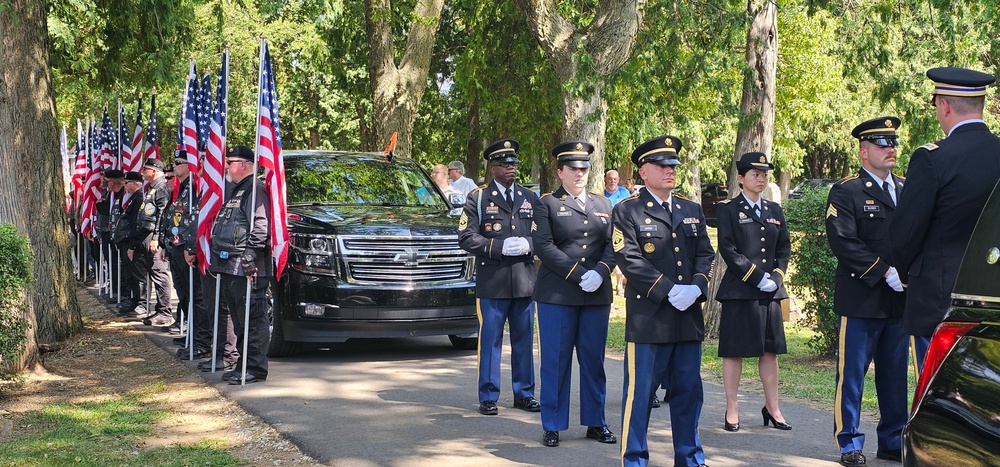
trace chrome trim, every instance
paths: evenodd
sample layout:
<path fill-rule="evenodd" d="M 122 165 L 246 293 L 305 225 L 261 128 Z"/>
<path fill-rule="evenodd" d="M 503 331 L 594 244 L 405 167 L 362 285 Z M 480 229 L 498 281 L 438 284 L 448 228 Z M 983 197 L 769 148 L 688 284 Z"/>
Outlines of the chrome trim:
<path fill-rule="evenodd" d="M 1000 304 L 1000 297 L 987 296 L 977 295 L 971 295 L 952 293 L 951 296 L 952 300 L 958 300 L 977 301 Z"/>

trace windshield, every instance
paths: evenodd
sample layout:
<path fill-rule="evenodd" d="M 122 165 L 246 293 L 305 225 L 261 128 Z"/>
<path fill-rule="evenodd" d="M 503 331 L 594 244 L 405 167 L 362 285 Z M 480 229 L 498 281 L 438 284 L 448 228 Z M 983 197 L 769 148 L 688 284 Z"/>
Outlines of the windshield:
<path fill-rule="evenodd" d="M 397 158 L 392 164 L 376 156 L 334 154 L 330 153 L 288 157 L 285 161 L 288 204 L 317 203 L 355 205 L 406 206 L 420 206 L 447 209 L 447 204 L 426 174 L 412 160 Z"/>

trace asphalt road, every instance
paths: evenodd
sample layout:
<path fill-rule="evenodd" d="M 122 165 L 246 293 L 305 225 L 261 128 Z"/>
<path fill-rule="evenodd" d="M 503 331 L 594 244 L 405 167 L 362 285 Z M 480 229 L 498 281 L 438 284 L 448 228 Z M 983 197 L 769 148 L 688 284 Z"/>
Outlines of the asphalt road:
<path fill-rule="evenodd" d="M 540 445 L 542 431 L 538 414 L 513 409 L 509 386 L 509 354 L 505 354 L 503 384 L 507 393 L 499 401 L 500 415 L 484 416 L 477 412 L 475 351 L 454 351 L 446 337 L 423 338 L 355 340 L 314 349 L 294 358 L 271 359 L 268 381 L 243 387 L 220 383 L 218 374 L 202 373 L 208 381 L 250 412 L 262 418 L 308 454 L 326 465 L 359 467 L 392 466 L 620 466 L 619 445 L 606 445 L 585 438 L 585 427 L 572 426 L 578 422 L 578 403 L 571 407 L 571 429 L 561 433 L 561 446 L 553 449 Z M 706 383 L 700 433 L 709 466 L 756 466 L 761 465 L 816 466 L 838 465 L 839 455 L 833 438 L 833 414 L 782 400 L 782 413 L 794 429 L 786 432 L 762 426 L 760 412 L 764 400 L 760 394 L 741 394 L 741 430 L 735 434 L 722 430 L 725 404 L 722 386 Z M 673 464 L 668 407 L 653 409 L 649 435 L 651 465 L 668 466 Z M 605 363 L 608 380 L 607 419 L 613 432 L 621 434 L 622 355 L 609 355 Z M 866 453 L 872 466 L 900 465 L 875 458 L 875 426 L 867 422 L 861 430 L 870 434 Z M 149 332 L 149 337 L 169 352 L 175 349 L 164 334 Z M 578 392 L 578 383 L 574 382 L 574 397 Z"/>

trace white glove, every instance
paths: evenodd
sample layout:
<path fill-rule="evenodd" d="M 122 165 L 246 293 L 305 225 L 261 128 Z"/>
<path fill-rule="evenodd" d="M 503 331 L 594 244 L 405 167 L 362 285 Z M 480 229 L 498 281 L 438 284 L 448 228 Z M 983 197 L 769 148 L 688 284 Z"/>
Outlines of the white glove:
<path fill-rule="evenodd" d="M 777 285 L 774 281 L 770 279 L 770 274 L 765 272 L 765 275 L 757 286 L 758 289 L 766 293 L 773 292 L 777 289 Z"/>
<path fill-rule="evenodd" d="M 894 291 L 899 292 L 903 292 L 903 287 L 897 271 L 895 267 L 890 267 L 886 274 L 885 278 L 887 283 Z"/>
<path fill-rule="evenodd" d="M 668 300 L 672 306 L 681 311 L 688 309 L 701 295 L 701 289 L 696 285 L 688 285 L 676 284 L 670 291 L 668 294 Z"/>
<path fill-rule="evenodd" d="M 593 270 L 590 270 L 583 274 L 580 284 L 581 289 L 586 292 L 592 292 L 597 290 L 603 283 L 603 278 L 600 274 Z"/>
<path fill-rule="evenodd" d="M 509 237 L 503 240 L 502 254 L 505 256 L 521 256 L 526 255 L 529 251 L 527 240 L 522 237 Z"/>

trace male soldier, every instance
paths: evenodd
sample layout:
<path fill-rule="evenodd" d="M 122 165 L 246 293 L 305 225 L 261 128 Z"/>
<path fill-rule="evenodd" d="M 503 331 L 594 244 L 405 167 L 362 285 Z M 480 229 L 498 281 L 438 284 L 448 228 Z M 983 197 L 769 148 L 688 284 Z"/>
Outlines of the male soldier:
<path fill-rule="evenodd" d="M 112 207 L 112 217 L 111 241 L 121 253 L 122 286 L 121 290 L 122 300 L 118 308 L 118 314 L 131 317 L 140 315 L 136 311 L 140 294 L 138 281 L 135 273 L 132 257 L 126 253 L 131 247 L 131 239 L 136 228 L 135 223 L 139 207 L 143 203 L 141 198 L 142 176 L 137 172 L 126 172 L 123 177 L 124 184 L 122 201 Z M 147 313 L 144 308 L 141 313 Z"/>
<path fill-rule="evenodd" d="M 186 262 L 184 252 L 188 243 L 193 243 L 194 239 L 189 236 L 189 225 L 192 221 L 191 215 L 192 209 L 199 197 L 192 186 L 190 172 L 186 152 L 178 151 L 173 166 L 175 176 L 179 181 L 174 200 L 164 212 L 162 222 L 163 239 L 168 257 L 175 290 L 178 298 L 178 318 L 186 315 L 192 321 L 194 333 L 191 337 L 194 344 L 193 352 L 187 348 L 178 349 L 177 354 L 182 360 L 197 359 L 207 356 L 210 352 L 211 338 L 211 319 L 202 312 L 201 278 Z M 193 313 L 188 309 L 193 298 Z M 190 289 L 193 282 L 193 291 Z"/>
<path fill-rule="evenodd" d="M 677 152 L 681 149 L 681 141 L 673 136 L 661 136 L 645 142 L 632 153 L 631 158 L 646 186 L 639 193 L 620 202 L 614 209 L 613 247 L 616 263 L 626 277 L 626 341 L 621 455 L 623 466 L 646 466 L 650 460 L 646 436 L 654 390 L 663 381 L 670 389 L 670 408 L 675 466 L 704 466 L 704 453 L 698 435 L 698 423 L 703 402 L 703 388 L 700 373 L 702 343 L 704 336 L 704 319 L 700 303 L 706 300 L 714 253 L 707 234 L 704 213 L 697 203 L 671 195 L 676 183 Z"/>
<path fill-rule="evenodd" d="M 886 232 L 896 210 L 896 200 L 904 181 L 890 172 L 896 164 L 897 129 L 900 121 L 897 117 L 881 117 L 858 124 L 852 131 L 852 136 L 859 139 L 859 154 L 863 167 L 857 174 L 846 177 L 831 187 L 826 218 L 826 231 L 831 248 L 838 260 L 834 299 L 835 311 L 840 317 L 840 338 L 836 381 L 835 430 L 841 456 L 840 463 L 845 466 L 866 465 L 863 452 L 865 436 L 859 429 L 865 375 L 874 358 L 879 411 L 877 458 L 901 461 L 901 431 L 907 418 L 907 355 L 908 339 L 903 327 L 904 292 L 897 269 L 891 265 L 890 250 L 891 238 Z"/>
<path fill-rule="evenodd" d="M 462 248 L 476 256 L 476 276 L 477 313 L 479 318 L 479 372 L 478 383 L 479 413 L 496 416 L 500 387 L 501 346 L 505 321 L 509 322 L 510 329 L 513 407 L 532 412 L 540 411 L 540 404 L 534 397 L 534 380 L 532 340 L 533 318 L 532 296 L 535 274 L 530 233 L 533 211 L 538 199 L 533 192 L 514 183 L 516 176 L 518 141 L 507 139 L 492 143 L 484 151 L 489 173 L 494 181 L 469 193 L 459 224 L 459 241 Z"/>
<path fill-rule="evenodd" d="M 246 354 L 241 356 L 236 368 L 223 374 L 222 379 L 235 386 L 243 383 L 242 363 L 246 365 L 245 384 L 266 381 L 268 373 L 267 349 L 269 345 L 269 324 L 267 313 L 266 291 L 273 273 L 273 264 L 270 252 L 270 200 L 266 188 L 255 179 L 254 151 L 244 145 L 228 148 L 225 160 L 229 176 L 233 183 L 231 187 L 227 184 L 226 202 L 217 216 L 212 231 L 210 271 L 220 275 L 221 299 L 230 310 L 238 340 L 239 351 L 243 350 L 243 331 L 247 331 Z M 246 315 L 246 298 L 250 286 L 249 322 Z"/>
<path fill-rule="evenodd" d="M 150 294 L 150 286 L 155 287 L 156 297 L 155 313 L 150 319 L 144 320 L 144 324 L 160 327 L 170 326 L 174 321 L 170 310 L 171 289 L 168 263 L 164 257 L 164 251 L 159 242 L 160 216 L 169 203 L 171 192 L 163 177 L 164 164 L 159 159 L 149 158 L 145 162 L 142 172 L 143 179 L 149 183 L 146 193 L 141 200 L 134 200 L 140 203 L 135 220 L 135 226 L 127 254 L 133 264 L 133 271 L 140 286 L 137 309 L 147 314 L 149 309 L 148 298 Z"/>
<path fill-rule="evenodd" d="M 909 290 L 904 313 L 904 330 L 913 336 L 918 368 L 922 367 L 929 339 L 951 305 L 951 295 L 965 250 L 979 216 L 1000 175 L 1000 139 L 990 131 L 982 120 L 987 86 L 995 81 L 994 76 L 967 69 L 946 67 L 929 69 L 926 76 L 934 82 L 932 100 L 938 121 L 947 138 L 918 148 L 911 157 L 907 173 L 906 189 L 900 194 L 898 207 L 890 225 L 893 263 Z"/>

